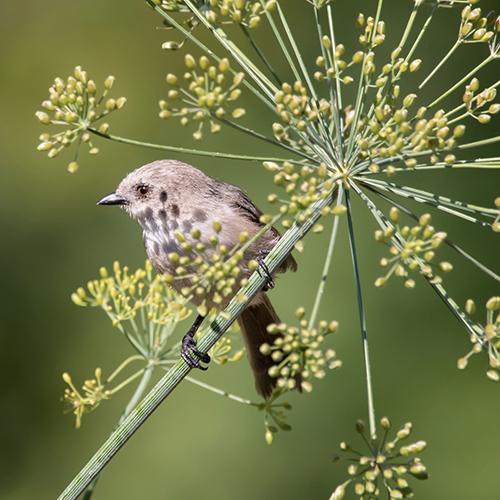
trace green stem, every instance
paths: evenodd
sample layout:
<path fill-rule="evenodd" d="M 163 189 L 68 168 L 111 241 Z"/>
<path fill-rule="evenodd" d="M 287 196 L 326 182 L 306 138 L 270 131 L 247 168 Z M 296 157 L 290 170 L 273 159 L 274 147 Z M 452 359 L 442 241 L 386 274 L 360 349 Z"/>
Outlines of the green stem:
<path fill-rule="evenodd" d="M 451 56 L 460 45 L 462 41 L 458 40 L 457 41 L 454 45 L 440 62 L 431 72 L 424 80 L 419 86 L 419 90 L 423 88 L 426 84 L 441 67 Z"/>
<path fill-rule="evenodd" d="M 244 25 L 240 23 L 240 27 L 250 44 L 253 48 L 262 61 L 266 66 L 266 68 L 270 71 L 277 83 L 281 86 L 281 80 L 277 73 L 271 65 L 262 51 L 257 44 Z"/>
<path fill-rule="evenodd" d="M 322 298 L 333 256 L 333 252 L 339 225 L 340 216 L 336 215 L 335 217 L 329 244 L 322 274 L 309 322 L 308 327 L 310 331 L 314 327 Z M 343 202 L 343 185 L 340 185 L 337 200 L 337 207 Z"/>
<path fill-rule="evenodd" d="M 145 372 L 146 368 L 142 368 L 111 390 L 109 391 L 110 395 L 113 395 L 131 382 L 137 378 Z"/>
<path fill-rule="evenodd" d="M 416 50 L 426 32 L 429 25 L 437 9 L 439 4 L 436 2 L 434 5 L 432 10 L 423 26 L 419 32 L 417 38 L 412 46 L 405 59 L 407 62 L 411 58 L 413 54 Z M 424 2 L 421 0 L 416 1 L 416 9 Z M 413 25 L 413 18 L 411 22 Z"/>
<path fill-rule="evenodd" d="M 280 87 L 282 84 L 281 80 L 267 59 L 264 54 L 257 45 L 253 38 L 248 31 L 244 25 L 240 23 L 240 26 L 242 30 L 249 42 L 257 53 L 260 58 L 266 66 L 273 76 L 277 82 Z"/>
<path fill-rule="evenodd" d="M 155 367 L 151 365 L 146 368 L 142 378 L 134 393 L 132 397 L 129 401 L 116 425 L 114 431 L 120 425 L 134 408 L 135 408 L 142 397 L 145 390 L 151 378 L 154 368 Z M 97 476 L 88 486 L 85 490 L 83 500 L 89 500 L 94 492 L 98 481 L 100 476 Z"/>
<path fill-rule="evenodd" d="M 258 161 L 266 161 L 283 162 L 287 161 L 292 163 L 299 164 L 301 161 L 296 160 L 280 158 L 264 157 L 250 156 L 216 152 L 198 150 L 194 149 L 189 149 L 171 146 L 155 144 L 143 142 L 112 135 L 100 133 L 97 129 L 89 128 L 88 131 L 103 138 L 122 143 L 137 146 L 166 151 L 178 152 L 179 153 L 219 158 L 223 158 L 239 160 Z"/>
<path fill-rule="evenodd" d="M 284 29 L 299 65 L 303 76 L 305 79 L 315 107 L 318 115 L 318 122 L 322 132 L 321 137 L 324 142 L 324 146 L 327 146 L 331 157 L 335 157 L 335 147 L 332 140 L 329 128 L 325 122 L 325 118 L 319 107 L 319 99 L 302 56 L 301 52 L 295 40 L 279 3 L 277 3 L 277 8 L 283 28 Z"/>
<path fill-rule="evenodd" d="M 344 166 L 344 137 L 343 126 L 344 128 L 343 114 L 342 95 L 341 91 L 340 80 L 338 76 L 334 76 L 335 86 L 331 85 L 334 95 L 334 100 L 331 101 L 334 103 L 334 112 L 333 110 L 335 124 L 338 154 L 339 158 L 339 162 L 342 167 Z M 327 5 L 327 9 L 329 24 L 330 36 L 332 44 L 332 53 L 335 54 L 336 44 L 334 33 L 333 18 L 333 14 L 331 9 L 331 5 Z M 333 63 L 335 71 L 335 75 L 338 75 L 339 68 L 337 60 L 333 57 Z M 328 77 L 330 82 L 332 80 Z"/>
<path fill-rule="evenodd" d="M 223 118 L 218 118 L 215 114 L 211 114 L 212 117 L 216 119 L 222 123 L 231 127 L 241 132 L 249 135 L 256 138 L 273 145 L 273 146 L 280 147 L 284 149 L 309 160 L 315 163 L 318 163 L 318 160 L 303 152 L 299 150 L 285 144 L 269 138 L 252 130 L 230 121 Z"/>
<path fill-rule="evenodd" d="M 352 219 L 352 209 L 350 199 L 349 188 L 345 192 L 346 198 L 347 212 L 349 232 L 349 236 L 357 293 L 363 348 L 365 364 L 367 390 L 370 433 L 372 442 L 377 439 L 374 402 L 371 371 L 369 353 L 369 348 L 366 331 L 366 320 L 363 305 L 359 272 L 356 252 Z"/>
<path fill-rule="evenodd" d="M 412 28 L 419 8 L 422 2 L 421 0 L 416 1 L 406 25 L 405 30 L 399 43 L 397 48 L 403 48 L 407 40 Z M 410 53 L 407 57 L 407 59 L 411 56 L 411 50 Z"/>
<path fill-rule="evenodd" d="M 145 358 L 141 355 L 133 355 L 128 358 L 122 362 L 116 370 L 107 378 L 106 383 L 110 383 L 129 363 L 133 361 L 138 360 L 144 361 Z"/>
<path fill-rule="evenodd" d="M 187 380 L 197 385 L 216 393 L 224 396 L 235 401 L 248 405 L 253 406 L 259 406 L 258 404 L 251 401 L 232 394 L 204 383 L 191 377 L 186 376 L 186 380 Z"/>
<path fill-rule="evenodd" d="M 490 56 L 472 70 L 459 81 L 452 87 L 433 102 L 427 106 L 428 109 L 432 107 L 454 91 L 461 85 L 469 79 L 483 67 L 496 58 L 494 55 L 490 55 Z"/>

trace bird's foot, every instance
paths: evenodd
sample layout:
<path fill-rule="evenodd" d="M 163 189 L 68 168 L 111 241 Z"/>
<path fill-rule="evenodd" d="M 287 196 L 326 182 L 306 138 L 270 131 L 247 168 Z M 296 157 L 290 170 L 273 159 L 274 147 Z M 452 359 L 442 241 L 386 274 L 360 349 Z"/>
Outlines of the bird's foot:
<path fill-rule="evenodd" d="M 257 270 L 260 276 L 265 278 L 265 283 L 263 287 L 263 291 L 267 291 L 274 288 L 275 284 L 270 272 L 267 266 L 264 261 L 264 260 L 270 252 L 270 250 L 261 250 L 255 260 L 260 264 Z"/>
<path fill-rule="evenodd" d="M 194 340 L 194 336 L 196 333 L 204 318 L 203 316 L 199 315 L 190 329 L 183 338 L 181 348 L 181 355 L 185 362 L 192 368 L 196 368 L 207 371 L 208 367 L 201 366 L 200 361 L 204 363 L 209 363 L 211 359 L 209 355 L 202 352 L 198 349 Z"/>
<path fill-rule="evenodd" d="M 181 355 L 185 362 L 192 368 L 196 368 L 207 371 L 208 367 L 201 366 L 200 361 L 204 363 L 209 363 L 211 359 L 209 355 L 203 353 L 198 349 L 194 340 L 188 333 L 184 337 L 182 342 L 181 351 Z"/>

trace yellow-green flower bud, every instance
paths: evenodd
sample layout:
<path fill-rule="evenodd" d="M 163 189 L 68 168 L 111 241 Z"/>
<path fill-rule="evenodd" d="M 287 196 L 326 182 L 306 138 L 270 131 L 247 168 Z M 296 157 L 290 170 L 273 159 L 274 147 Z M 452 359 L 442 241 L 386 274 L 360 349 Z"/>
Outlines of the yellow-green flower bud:
<path fill-rule="evenodd" d="M 353 55 L 352 60 L 355 63 L 361 63 L 363 60 L 364 56 L 364 52 L 362 51 L 358 51 Z"/>
<path fill-rule="evenodd" d="M 268 0 L 265 5 L 265 9 L 269 11 L 271 11 L 275 9 L 276 5 L 276 0 Z"/>
<path fill-rule="evenodd" d="M 412 61 L 409 67 L 410 68 L 410 72 L 414 72 L 419 70 L 421 66 L 422 61 L 423 60 L 417 59 L 413 61 Z"/>
<path fill-rule="evenodd" d="M 194 58 L 191 54 L 186 54 L 185 57 L 185 64 L 187 68 L 192 69 L 196 68 L 196 62 Z"/>
<path fill-rule="evenodd" d="M 236 108 L 238 109 L 233 110 L 232 114 L 233 118 L 238 119 L 244 116 L 246 112 L 245 109 L 241 108 Z"/>
<path fill-rule="evenodd" d="M 495 296 L 493 297 L 492 297 L 487 301 L 486 306 L 487 309 L 493 311 L 500 309 L 500 297 L 496 296 Z"/>
<path fill-rule="evenodd" d="M 104 84 L 106 89 L 110 90 L 113 86 L 115 81 L 115 77 L 113 76 L 108 76 Z"/>
<path fill-rule="evenodd" d="M 223 58 L 219 63 L 219 70 L 221 73 L 225 73 L 229 70 L 230 66 L 229 60 L 227 58 Z"/>

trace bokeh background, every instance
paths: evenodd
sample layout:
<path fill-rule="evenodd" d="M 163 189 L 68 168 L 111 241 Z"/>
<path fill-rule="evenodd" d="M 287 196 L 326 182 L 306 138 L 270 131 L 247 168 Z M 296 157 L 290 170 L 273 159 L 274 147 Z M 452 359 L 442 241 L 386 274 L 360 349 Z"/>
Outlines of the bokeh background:
<path fill-rule="evenodd" d="M 111 267 L 115 259 L 135 270 L 145 259 L 140 227 L 120 210 L 95 206 L 100 197 L 114 190 L 125 173 L 153 160 L 169 157 L 190 162 L 212 176 L 241 186 L 262 209 L 271 211 L 266 194 L 273 192 L 272 175 L 259 164 L 170 154 L 95 139 L 101 153 L 93 158 L 83 151 L 78 173 L 67 172 L 74 148 L 51 160 L 35 148 L 44 129 L 35 116 L 55 77 L 67 78 L 79 64 L 100 87 L 110 73 L 117 78 L 112 96 L 127 96 L 127 106 L 109 119 L 112 134 L 157 143 L 239 153 L 277 154 L 275 150 L 226 129 L 198 144 L 177 122 L 158 119 L 158 101 L 166 96 L 165 75 L 169 72 L 183 73 L 184 52 L 202 55 L 190 45 L 175 53 L 161 50 L 162 42 L 180 39 L 178 34 L 163 29 L 161 19 L 142 2 L 28 0 L 24 2 L 2 2 L 0 9 L 0 162 L 1 168 L 0 197 L 0 356 L 0 495 L 4 500 L 55 499 L 107 437 L 131 394 L 125 390 L 84 419 L 82 429 L 74 431 L 72 414 L 65 415 L 59 399 L 65 387 L 60 375 L 67 370 L 80 385 L 99 365 L 107 375 L 131 352 L 128 345 L 100 310 L 79 308 L 70 301 L 71 292 L 98 276 L 99 266 Z M 365 382 L 355 292 L 344 220 L 320 317 L 340 321 L 340 331 L 331 342 L 344 366 L 315 385 L 311 395 L 290 394 L 292 433 L 279 432 L 272 447 L 264 442 L 263 414 L 187 383 L 182 384 L 113 460 L 101 478 L 95 498 L 216 499 L 326 498 L 347 476 L 345 459 L 333 465 L 329 459 L 344 439 L 364 450 L 353 424 L 359 418 L 367 419 Z M 411 485 L 420 499 L 497 498 L 499 386 L 486 379 L 486 357 L 477 356 L 463 373 L 457 370 L 455 362 L 471 348 L 467 334 L 423 280 L 410 292 L 394 277 L 383 291 L 372 285 L 381 272 L 378 262 L 386 250 L 372 240 L 375 223 L 362 205 L 355 201 L 354 214 L 371 352 L 377 417 L 389 416 L 396 427 L 412 420 L 415 440 L 424 438 L 429 446 L 422 456 L 432 479 Z M 283 320 L 291 323 L 298 305 L 311 309 L 329 234 L 308 236 L 304 254 L 297 254 L 299 273 L 282 277 L 271 297 Z M 500 188 L 498 172 L 449 172 L 400 174 L 397 180 L 458 199 L 491 206 Z M 433 224 L 498 273 L 499 242 L 493 232 L 433 211 Z M 456 265 L 444 283 L 460 305 L 471 296 L 478 304 L 477 320 L 484 321 L 484 301 L 499 290 L 498 284 L 480 274 L 473 266 L 444 250 L 442 255 Z M 407 95 L 455 41 L 460 10 L 439 12 L 417 54 L 424 62 L 419 77 L 403 89 Z M 420 95 L 418 105 L 427 103 L 486 56 L 486 45 L 467 46 Z M 352 53 L 358 49 L 355 21 L 357 14 L 374 15 L 376 1 L 335 0 L 334 6 L 337 38 Z M 312 9 L 304 0 L 286 0 L 291 23 L 310 68 L 319 53 Z M 205 381 L 256 401 L 251 372 L 244 361 L 196 374 Z M 383 17 L 387 24 L 386 53 L 396 46 L 413 5 L 410 0 L 385 2 Z M 269 116 L 249 99 L 244 125 L 269 134 Z M 469 139 L 500 134 L 500 120 L 497 116 L 488 127 L 469 126 Z M 270 59 L 288 76 L 265 28 L 257 34 L 263 46 L 271 47 Z M 481 74 L 483 84 L 494 82 L 500 73 L 498 62 Z M 470 153 L 475 156 L 498 156 L 498 146 Z M 480 3 L 486 13 L 494 1 Z M 418 214 L 426 209 L 409 203 Z"/>

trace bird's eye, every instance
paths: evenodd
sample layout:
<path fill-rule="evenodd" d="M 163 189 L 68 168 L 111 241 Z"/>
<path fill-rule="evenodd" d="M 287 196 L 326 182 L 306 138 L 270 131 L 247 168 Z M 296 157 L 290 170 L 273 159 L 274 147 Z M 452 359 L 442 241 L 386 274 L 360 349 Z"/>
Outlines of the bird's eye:
<path fill-rule="evenodd" d="M 148 193 L 149 189 L 147 186 L 143 185 L 139 185 L 137 188 L 137 192 L 141 195 L 146 195 Z"/>

